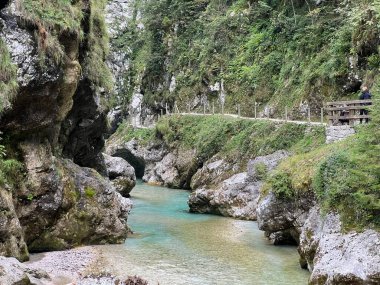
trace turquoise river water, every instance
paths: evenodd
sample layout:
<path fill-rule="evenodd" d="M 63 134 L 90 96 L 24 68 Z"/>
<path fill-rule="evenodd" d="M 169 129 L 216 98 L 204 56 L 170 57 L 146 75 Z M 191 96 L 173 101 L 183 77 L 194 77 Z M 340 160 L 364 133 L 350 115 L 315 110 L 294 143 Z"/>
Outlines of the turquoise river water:
<path fill-rule="evenodd" d="M 118 276 L 139 275 L 148 280 L 149 284 L 172 285 L 190 284 L 194 285 L 229 284 L 245 285 L 262 284 L 287 284 L 291 285 L 306 284 L 309 275 L 307 271 L 300 269 L 298 262 L 298 255 L 295 247 L 277 246 L 270 245 L 266 240 L 262 231 L 258 230 L 256 223 L 251 221 L 242 221 L 211 215 L 192 214 L 188 213 L 187 199 L 190 192 L 146 185 L 139 183 L 131 193 L 134 207 L 129 217 L 129 224 L 134 232 L 123 245 L 111 245 L 101 247 L 102 265 L 105 270 Z"/>

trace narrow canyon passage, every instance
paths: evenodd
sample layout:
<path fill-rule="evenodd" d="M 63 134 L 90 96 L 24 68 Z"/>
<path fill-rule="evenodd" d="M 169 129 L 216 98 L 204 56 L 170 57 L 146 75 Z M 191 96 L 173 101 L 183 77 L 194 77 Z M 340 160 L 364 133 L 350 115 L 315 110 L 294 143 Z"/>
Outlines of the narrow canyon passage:
<path fill-rule="evenodd" d="M 135 233 L 122 245 L 109 245 L 100 247 L 102 268 L 106 271 L 119 276 L 138 275 L 147 279 L 150 284 L 190 284 L 194 285 L 219 284 L 237 284 L 241 285 L 264 284 L 306 284 L 309 275 L 307 271 L 300 269 L 298 262 L 298 255 L 295 247 L 276 247 L 268 244 L 262 232 L 257 229 L 256 223 L 248 221 L 240 221 L 217 216 L 193 214 L 188 213 L 187 198 L 189 193 L 185 191 L 149 186 L 139 183 L 131 194 L 135 205 L 129 218 L 129 224 Z"/>

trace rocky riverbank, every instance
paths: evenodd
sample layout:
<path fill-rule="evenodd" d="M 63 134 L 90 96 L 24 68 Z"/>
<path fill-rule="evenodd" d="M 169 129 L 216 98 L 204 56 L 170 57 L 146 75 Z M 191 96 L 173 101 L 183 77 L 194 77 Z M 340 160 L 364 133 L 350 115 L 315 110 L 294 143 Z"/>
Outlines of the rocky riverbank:
<path fill-rule="evenodd" d="M 121 280 L 116 277 L 103 272 L 100 261 L 101 257 L 101 250 L 94 246 L 87 246 L 64 251 L 55 251 L 31 255 L 31 260 L 25 263 L 21 263 L 14 258 L 10 258 L 0 257 L 0 284 L 5 285 L 85 285 L 112 285 L 116 284 L 125 285 L 147 285 L 148 283 L 138 276 L 130 277 L 126 280 Z"/>
<path fill-rule="evenodd" d="M 87 246 L 70 250 L 62 251 L 50 252 L 32 255 L 30 261 L 25 263 L 20 263 L 14 258 L 10 258 L 0 257 L 0 267 L 2 274 L 0 274 L 0 283 L 5 285 L 22 284 L 55 285 L 61 285 L 73 283 L 78 280 L 83 276 L 91 272 L 96 265 L 98 257 L 98 254 L 95 248 Z"/>
<path fill-rule="evenodd" d="M 322 213 L 317 198 L 313 191 L 305 191 L 298 194 L 288 193 L 288 178 L 279 177 L 284 180 L 273 180 L 278 173 L 278 166 L 281 162 L 293 157 L 295 152 L 299 151 L 297 142 L 290 148 L 270 151 L 267 155 L 259 155 L 247 160 L 237 157 L 233 158 L 224 150 L 229 141 L 225 141 L 221 148 L 210 149 L 211 157 L 207 158 L 201 153 L 203 145 L 187 148 L 182 140 L 186 135 L 178 126 L 185 125 L 189 129 L 193 128 L 184 122 L 175 123 L 173 119 L 169 119 L 169 131 L 158 124 L 154 135 L 133 137 L 128 141 L 124 140 L 122 135 L 116 134 L 108 140 L 106 147 L 108 153 L 123 158 L 139 169 L 145 181 L 176 188 L 185 185 L 192 190 L 188 202 L 190 211 L 198 213 L 209 213 L 249 220 L 257 220 L 259 227 L 274 245 L 289 244 L 297 245 L 300 256 L 300 266 L 311 271 L 310 284 L 376 284 L 380 282 L 380 233 L 375 230 L 358 231 L 353 229 L 348 231 L 342 226 L 340 214 L 334 212 Z M 304 141 L 317 140 L 316 134 L 309 129 L 305 131 L 305 137 L 299 137 L 299 142 L 303 145 Z M 170 140 L 165 135 L 172 134 L 170 128 L 176 129 L 175 138 Z M 268 147 L 257 139 L 260 148 Z M 310 159 L 306 162 L 311 165 L 318 162 Z M 272 183 L 277 183 L 275 188 L 271 188 Z M 303 175 L 304 168 L 298 172 Z M 175 118 L 180 121 L 187 119 Z M 282 126 L 276 126 L 277 131 Z M 148 141 L 141 139 L 148 137 Z"/>

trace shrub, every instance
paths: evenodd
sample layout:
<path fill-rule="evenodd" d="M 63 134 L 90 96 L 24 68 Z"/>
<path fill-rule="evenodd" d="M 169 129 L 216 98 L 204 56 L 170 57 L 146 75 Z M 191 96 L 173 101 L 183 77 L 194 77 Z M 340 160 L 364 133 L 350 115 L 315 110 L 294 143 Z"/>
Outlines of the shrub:
<path fill-rule="evenodd" d="M 295 193 L 292 186 L 290 177 L 291 176 L 286 173 L 282 172 L 276 172 L 269 178 L 269 182 L 272 188 L 273 193 L 279 198 L 282 199 L 289 199 L 294 197 Z"/>
<path fill-rule="evenodd" d="M 255 165 L 255 174 L 257 179 L 260 180 L 265 180 L 267 176 L 268 172 L 268 169 L 265 163 L 261 162 Z"/>

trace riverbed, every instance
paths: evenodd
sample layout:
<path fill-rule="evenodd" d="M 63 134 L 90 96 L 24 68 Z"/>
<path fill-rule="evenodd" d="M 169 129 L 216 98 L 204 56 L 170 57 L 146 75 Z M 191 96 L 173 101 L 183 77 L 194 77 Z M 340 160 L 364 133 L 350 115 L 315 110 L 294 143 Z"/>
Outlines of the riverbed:
<path fill-rule="evenodd" d="M 264 236 L 263 232 L 258 230 L 256 223 L 251 221 L 242 221 L 211 215 L 192 214 L 188 212 L 187 200 L 189 192 L 182 190 L 176 190 L 139 183 L 131 193 L 134 207 L 127 223 L 135 233 L 129 236 L 124 245 L 110 245 L 99 247 L 101 258 L 101 267 L 107 272 L 123 278 L 132 275 L 138 275 L 148 280 L 149 284 L 174 285 L 190 284 L 194 285 L 229 284 L 249 285 L 258 284 L 293 284 L 307 284 L 309 273 L 299 267 L 296 247 L 286 246 L 274 246 L 268 243 Z"/>

